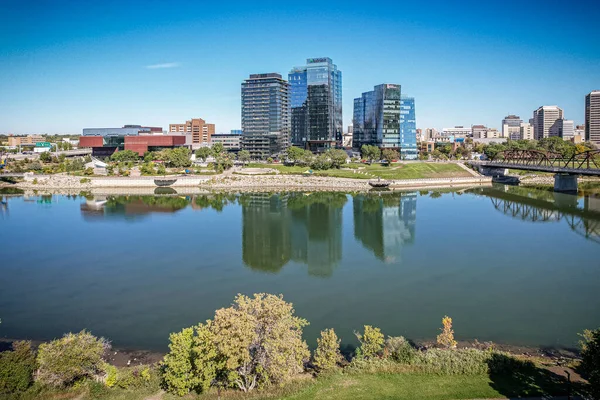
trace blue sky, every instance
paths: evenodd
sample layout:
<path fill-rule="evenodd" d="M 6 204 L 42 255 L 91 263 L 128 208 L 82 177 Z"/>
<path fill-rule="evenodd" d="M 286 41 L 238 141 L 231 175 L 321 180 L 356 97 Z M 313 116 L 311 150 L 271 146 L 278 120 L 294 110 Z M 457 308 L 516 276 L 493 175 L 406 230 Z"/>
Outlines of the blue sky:
<path fill-rule="evenodd" d="M 536 107 L 557 104 L 565 110 L 565 117 L 583 123 L 585 94 L 600 87 L 600 2 L 596 1 L 423 1 L 278 1 L 100 1 L 0 0 L 0 133 L 80 133 L 83 127 L 107 127 L 137 124 L 163 127 L 198 116 L 216 124 L 217 132 L 240 128 L 240 84 L 251 73 L 278 72 L 287 77 L 290 68 L 312 57 L 330 56 L 343 73 L 344 125 L 351 124 L 353 98 L 381 83 L 400 83 L 404 94 L 415 96 L 418 128 L 481 124 L 499 128 L 503 117 L 512 112 L 527 120 Z"/>

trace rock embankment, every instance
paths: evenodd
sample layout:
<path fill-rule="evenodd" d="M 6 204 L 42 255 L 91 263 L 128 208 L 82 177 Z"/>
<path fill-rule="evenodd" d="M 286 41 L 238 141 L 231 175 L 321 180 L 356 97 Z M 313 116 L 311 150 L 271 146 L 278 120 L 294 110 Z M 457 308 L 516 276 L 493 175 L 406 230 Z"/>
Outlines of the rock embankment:
<path fill-rule="evenodd" d="M 258 175 L 252 176 L 233 175 L 226 177 L 216 177 L 200 185 L 201 188 L 212 189 L 244 190 L 293 189 L 322 190 L 332 190 L 361 191 L 370 189 L 368 180 L 326 177 L 290 175 Z"/>

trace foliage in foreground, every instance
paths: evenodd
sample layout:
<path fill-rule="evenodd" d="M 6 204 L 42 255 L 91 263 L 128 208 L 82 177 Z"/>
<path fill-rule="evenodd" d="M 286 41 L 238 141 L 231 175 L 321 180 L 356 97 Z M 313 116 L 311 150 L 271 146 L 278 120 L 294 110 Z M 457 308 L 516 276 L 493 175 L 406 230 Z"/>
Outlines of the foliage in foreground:
<path fill-rule="evenodd" d="M 384 336 L 381 332 L 379 328 L 375 328 L 369 325 L 365 325 L 363 334 L 356 332 L 355 334 L 361 345 L 357 350 L 357 357 L 372 358 L 380 354 L 383 349 L 384 341 Z"/>
<path fill-rule="evenodd" d="M 437 343 L 441 346 L 447 348 L 455 348 L 457 344 L 456 340 L 454 338 L 454 332 L 452 328 L 452 319 L 446 315 L 442 320 L 442 324 L 441 333 L 437 337 Z"/>
<path fill-rule="evenodd" d="M 27 341 L 17 341 L 12 344 L 12 351 L 7 351 L 0 353 L 0 393 L 11 393 L 22 392 L 28 389 L 33 382 L 33 374 L 36 364 L 35 354 L 31 347 L 31 343 Z"/>
<path fill-rule="evenodd" d="M 37 358 L 38 368 L 36 375 L 36 380 L 44 384 L 59 387 L 65 387 L 80 379 L 96 377 L 102 374 L 104 369 L 103 355 L 110 347 L 109 343 L 102 338 L 97 338 L 85 330 L 75 334 L 69 333 L 59 339 L 40 345 Z"/>
<path fill-rule="evenodd" d="M 582 353 L 582 363 L 581 365 L 586 375 L 591 386 L 592 392 L 596 398 L 600 398 L 600 329 L 592 331 L 588 331 L 585 344 Z"/>
<path fill-rule="evenodd" d="M 303 371 L 303 366 L 310 356 L 307 345 L 302 339 L 302 328 L 308 324 L 304 319 L 294 316 L 294 310 L 291 304 L 284 301 L 282 297 L 268 294 L 255 294 L 253 298 L 242 295 L 236 296 L 233 306 L 217 310 L 214 319 L 171 336 L 170 352 L 165 358 L 163 365 L 166 388 L 171 392 L 181 395 L 193 390 L 199 392 L 206 390 L 210 386 L 236 387 L 246 392 L 260 386 L 283 383 Z"/>
<path fill-rule="evenodd" d="M 327 329 L 321 332 L 321 337 L 317 339 L 317 347 L 314 356 L 314 364 L 317 370 L 320 372 L 328 371 L 334 369 L 342 360 L 342 356 L 340 350 L 340 340 L 333 329 Z"/>

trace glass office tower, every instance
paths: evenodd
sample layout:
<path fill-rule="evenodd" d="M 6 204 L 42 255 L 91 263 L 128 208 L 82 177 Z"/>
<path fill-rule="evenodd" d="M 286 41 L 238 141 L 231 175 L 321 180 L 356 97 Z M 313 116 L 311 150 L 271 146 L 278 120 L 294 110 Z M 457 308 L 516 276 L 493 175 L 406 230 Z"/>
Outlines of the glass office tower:
<path fill-rule="evenodd" d="M 415 101 L 414 97 L 401 96 L 400 126 L 400 153 L 402 159 L 410 160 L 414 160 L 418 158 L 417 149 L 416 126 Z"/>
<path fill-rule="evenodd" d="M 374 87 L 373 91 L 363 93 L 361 97 L 354 100 L 353 124 L 353 148 L 359 151 L 362 145 L 374 145 L 381 148 L 389 148 L 401 150 L 402 141 L 401 140 L 401 86 L 396 84 L 382 84 Z"/>
<path fill-rule="evenodd" d="M 342 113 L 342 82 L 341 73 L 329 57 L 307 59 L 307 65 L 293 68 L 288 75 L 290 87 L 291 122 L 291 141 L 293 145 L 311 150 L 315 152 L 323 151 L 332 147 L 341 146 L 343 130 Z"/>
<path fill-rule="evenodd" d="M 253 74 L 242 83 L 242 137 L 241 144 L 242 148 L 249 151 L 252 158 L 261 158 L 274 157 L 286 150 L 289 145 L 290 123 L 289 92 L 289 86 L 279 73 L 267 73 L 265 74 Z"/>

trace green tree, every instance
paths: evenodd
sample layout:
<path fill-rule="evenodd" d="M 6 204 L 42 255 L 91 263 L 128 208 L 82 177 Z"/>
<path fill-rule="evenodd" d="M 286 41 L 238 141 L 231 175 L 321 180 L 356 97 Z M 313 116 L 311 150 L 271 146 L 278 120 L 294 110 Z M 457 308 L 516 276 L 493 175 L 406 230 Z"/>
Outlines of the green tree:
<path fill-rule="evenodd" d="M 169 352 L 164 358 L 162 362 L 164 384 L 169 392 L 182 396 L 187 395 L 190 391 L 199 389 L 200 380 L 195 371 L 193 347 L 194 347 L 194 327 L 184 329 L 180 332 L 170 334 Z"/>
<path fill-rule="evenodd" d="M 250 161 L 250 152 L 247 150 L 242 150 L 238 152 L 238 160 L 245 164 L 246 163 Z"/>
<path fill-rule="evenodd" d="M 212 155 L 212 151 L 211 148 L 207 147 L 202 147 L 198 149 L 197 149 L 195 153 L 196 157 L 202 160 L 202 161 L 206 161 L 206 159 Z"/>
<path fill-rule="evenodd" d="M 5 393 L 13 393 L 22 392 L 29 388 L 33 382 L 33 373 L 36 367 L 36 356 L 31 346 L 31 342 L 25 341 L 17 341 L 12 344 L 12 351 L 5 351 L 0 353 L 0 394 Z"/>
<path fill-rule="evenodd" d="M 110 159 L 113 161 L 118 162 L 134 161 L 138 161 L 140 157 L 138 153 L 131 150 L 123 150 L 121 151 L 117 151 L 111 155 Z"/>
<path fill-rule="evenodd" d="M 224 150 L 224 147 L 222 143 L 220 142 L 216 142 L 218 143 L 213 144 L 212 148 L 212 152 L 215 157 L 219 156 Z"/>
<path fill-rule="evenodd" d="M 337 168 L 339 169 L 342 165 L 346 164 L 346 160 L 348 159 L 348 156 L 345 150 L 339 149 L 329 149 L 325 154 L 329 159 L 331 163 L 331 167 L 333 168 Z"/>
<path fill-rule="evenodd" d="M 313 158 L 311 165 L 311 168 L 315 170 L 326 170 L 332 167 L 332 162 L 330 158 L 327 154 L 323 153 L 322 153 Z"/>
<path fill-rule="evenodd" d="M 292 162 L 295 163 L 300 162 L 304 156 L 305 150 L 301 148 L 294 146 L 290 146 L 286 151 L 287 159 Z"/>
<path fill-rule="evenodd" d="M 595 398 L 600 398 L 600 329 L 590 331 L 587 335 L 585 346 L 581 352 L 582 360 L 581 365 L 587 376 L 587 378 L 590 384 L 592 393 Z"/>
<path fill-rule="evenodd" d="M 382 152 L 382 154 L 383 158 L 389 162 L 392 162 L 392 160 L 398 160 L 399 158 L 399 154 L 396 150 L 392 149 L 384 149 Z"/>
<path fill-rule="evenodd" d="M 157 173 L 160 175 L 165 175 L 166 173 L 166 169 L 163 163 L 160 163 L 157 168 Z"/>
<path fill-rule="evenodd" d="M 372 358 L 378 355 L 382 352 L 384 343 L 384 336 L 381 332 L 379 328 L 375 328 L 369 325 L 364 325 L 364 333 L 362 334 L 355 332 L 355 334 L 360 343 L 361 344 L 357 354 L 358 354 L 362 357 L 368 358 Z"/>
<path fill-rule="evenodd" d="M 184 147 L 176 147 L 178 148 L 170 149 L 166 150 L 165 154 L 166 158 L 167 165 L 171 167 L 176 168 L 189 167 L 192 163 L 190 158 L 191 154 L 189 149 Z"/>
<path fill-rule="evenodd" d="M 320 371 L 327 371 L 336 367 L 338 363 L 342 361 L 342 356 L 340 350 L 340 340 L 333 329 L 327 329 L 321 332 L 321 337 L 317 339 L 317 348 L 314 355 L 314 366 Z"/>
<path fill-rule="evenodd" d="M 43 163 L 48 163 L 52 161 L 52 156 L 50 152 L 44 152 L 40 154 L 40 161 L 45 162 Z"/>
<path fill-rule="evenodd" d="M 363 145 L 361 148 L 361 153 L 363 158 L 367 159 L 370 162 L 380 159 L 381 153 L 380 149 L 376 146 L 367 145 Z"/>
<path fill-rule="evenodd" d="M 38 368 L 36 379 L 45 384 L 53 386 L 62 387 L 70 385 L 79 379 L 96 377 L 103 372 L 103 354 L 111 347 L 106 340 L 94 336 L 85 330 L 75 334 L 69 333 L 58 339 L 40 345 L 37 358 Z"/>
<path fill-rule="evenodd" d="M 227 152 L 223 152 L 215 154 L 214 169 L 219 173 L 232 167 L 233 165 L 233 160 L 231 154 Z"/>
<path fill-rule="evenodd" d="M 146 151 L 144 154 L 143 159 L 145 163 L 147 163 L 153 161 L 153 152 L 150 151 Z"/>

